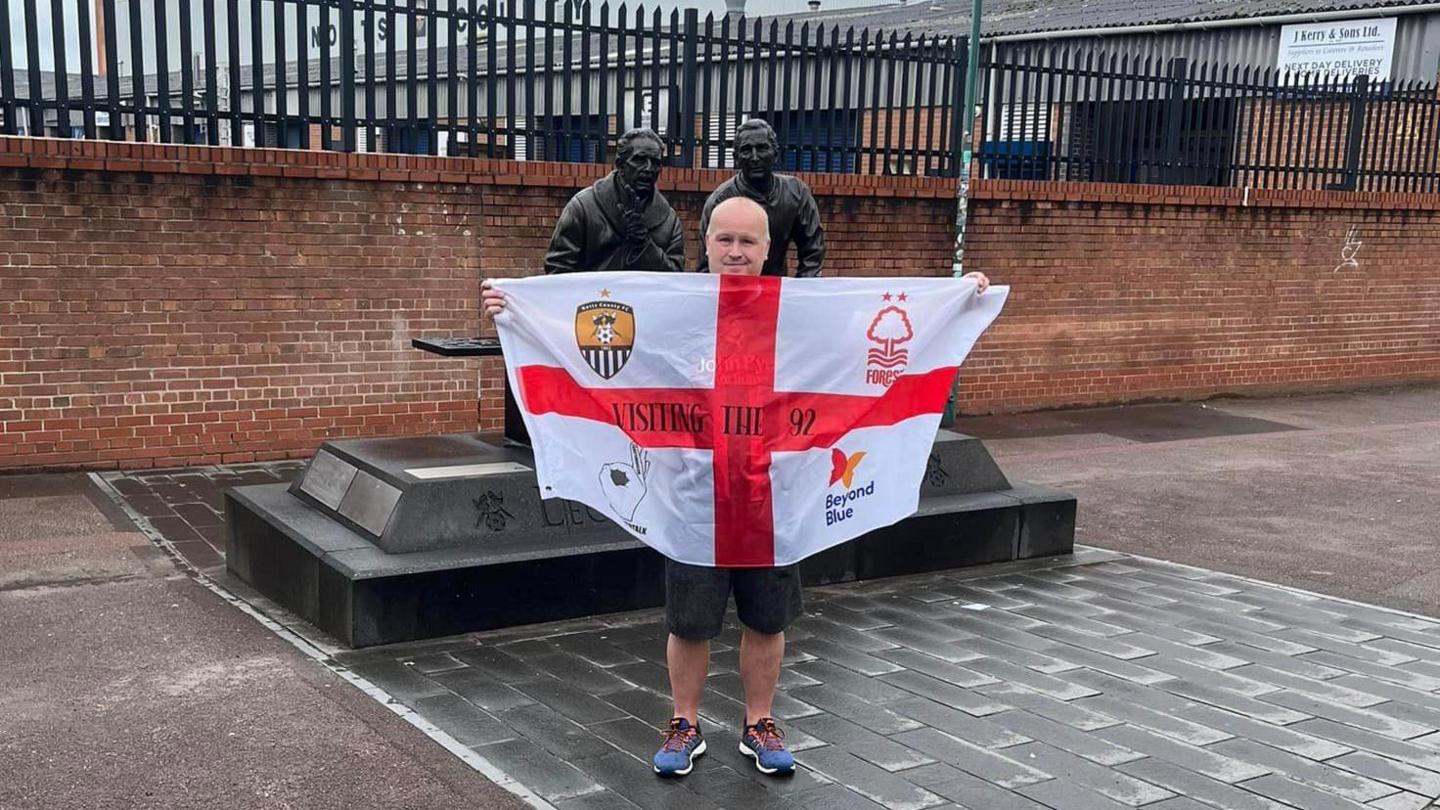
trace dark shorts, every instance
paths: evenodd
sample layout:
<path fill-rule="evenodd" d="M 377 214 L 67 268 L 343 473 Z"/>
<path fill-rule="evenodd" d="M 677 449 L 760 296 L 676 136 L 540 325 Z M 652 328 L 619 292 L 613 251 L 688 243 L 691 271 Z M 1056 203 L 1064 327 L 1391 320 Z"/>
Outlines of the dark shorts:
<path fill-rule="evenodd" d="M 756 632 L 772 634 L 781 632 L 804 612 L 798 564 L 782 568 L 734 569 L 689 565 L 666 560 L 666 617 L 670 633 L 687 640 L 709 640 L 720 634 L 730 593 L 734 592 L 739 622 Z"/>

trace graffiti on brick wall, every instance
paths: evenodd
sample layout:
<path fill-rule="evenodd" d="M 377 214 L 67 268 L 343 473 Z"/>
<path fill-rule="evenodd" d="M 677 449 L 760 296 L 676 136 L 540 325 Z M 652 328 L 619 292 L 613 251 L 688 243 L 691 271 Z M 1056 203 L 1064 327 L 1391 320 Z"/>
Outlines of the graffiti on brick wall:
<path fill-rule="evenodd" d="M 1357 226 L 1351 226 L 1348 230 L 1341 251 L 1341 260 L 1332 272 L 1338 272 L 1343 269 L 1350 268 L 1358 269 L 1360 265 L 1357 255 L 1363 243 L 1358 237 L 1358 231 Z"/>

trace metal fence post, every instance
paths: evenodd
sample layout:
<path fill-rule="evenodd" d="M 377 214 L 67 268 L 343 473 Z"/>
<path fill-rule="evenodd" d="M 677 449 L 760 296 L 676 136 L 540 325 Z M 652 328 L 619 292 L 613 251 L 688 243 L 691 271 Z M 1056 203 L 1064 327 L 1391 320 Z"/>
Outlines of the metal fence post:
<path fill-rule="evenodd" d="M 967 125 L 973 127 L 974 108 L 966 109 L 965 102 L 969 88 L 970 75 L 968 71 L 969 54 L 968 41 L 957 37 L 953 42 L 949 57 L 952 64 L 951 74 L 954 78 L 951 85 L 945 89 L 951 101 L 950 170 L 946 176 L 960 177 L 967 148 L 973 148 L 973 142 L 965 137 L 965 129 Z"/>
<path fill-rule="evenodd" d="M 10 28 L 10 12 L 8 0 L 0 0 L 0 109 L 3 109 L 4 121 L 0 128 L 0 134 L 15 135 L 19 131 L 16 119 L 17 111 L 13 64 L 15 45 Z"/>
<path fill-rule="evenodd" d="M 1345 172 L 1344 179 L 1339 183 L 1326 186 L 1330 190 L 1354 191 L 1358 188 L 1367 105 L 1369 94 L 1369 75 L 1362 74 L 1355 77 L 1352 93 L 1348 125 Z"/>
<path fill-rule="evenodd" d="M 35 0 L 24 0 L 22 4 L 27 56 L 26 67 L 28 107 L 26 135 L 42 138 L 45 134 L 45 113 L 43 101 L 43 85 L 39 58 L 40 50 L 38 43 L 38 18 Z"/>
<path fill-rule="evenodd" d="M 688 7 L 684 10 L 683 29 L 683 74 L 681 82 L 680 117 L 679 126 L 681 137 L 681 165 L 686 168 L 693 167 L 696 141 L 695 132 L 695 123 L 698 76 L 697 59 L 698 31 L 698 9 Z M 706 64 L 705 69 L 709 70 L 710 66 Z"/>
<path fill-rule="evenodd" d="M 1164 158 L 1164 183 L 1175 184 L 1180 182 L 1179 162 L 1180 152 L 1180 137 L 1184 112 L 1185 88 L 1185 79 L 1189 61 L 1184 57 L 1171 59 L 1169 67 L 1168 97 L 1166 107 L 1166 134 Z"/>
<path fill-rule="evenodd" d="M 342 151 L 355 153 L 357 144 L 355 96 L 354 0 L 341 0 L 340 7 L 339 33 L 340 67 L 340 84 L 342 127 Z M 387 81 L 394 82 L 393 74 L 387 74 Z M 367 117 L 373 118 L 374 112 L 367 109 Z M 413 60 L 409 65 L 413 76 L 414 66 Z"/>
<path fill-rule="evenodd" d="M 52 38 L 53 42 L 52 51 L 54 74 L 54 90 L 56 109 L 56 135 L 60 138 L 70 138 L 71 132 L 68 81 L 68 70 L 66 62 L 65 33 L 63 22 L 63 5 L 61 0 L 51 0 Z M 29 79 L 36 85 L 40 84 L 38 74 Z"/>

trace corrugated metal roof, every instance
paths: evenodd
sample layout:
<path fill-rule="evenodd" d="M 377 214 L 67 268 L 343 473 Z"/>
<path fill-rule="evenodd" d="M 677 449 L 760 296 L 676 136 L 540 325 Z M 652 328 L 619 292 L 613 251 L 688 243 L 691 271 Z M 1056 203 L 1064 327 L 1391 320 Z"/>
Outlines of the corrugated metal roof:
<path fill-rule="evenodd" d="M 1432 0 L 1393 0 L 1389 2 L 1370 0 L 1080 0 L 1076 2 L 1055 2 L 1051 0 L 985 0 L 982 15 L 982 36 L 992 36 L 1098 28 L 1123 28 L 1141 25 L 1213 21 L 1282 15 L 1372 9 L 1381 15 L 1387 10 L 1425 4 Z M 895 4 L 790 15 L 786 19 L 842 24 L 848 26 L 918 31 L 951 35 L 968 35 L 971 0 L 912 0 L 904 5 Z"/>

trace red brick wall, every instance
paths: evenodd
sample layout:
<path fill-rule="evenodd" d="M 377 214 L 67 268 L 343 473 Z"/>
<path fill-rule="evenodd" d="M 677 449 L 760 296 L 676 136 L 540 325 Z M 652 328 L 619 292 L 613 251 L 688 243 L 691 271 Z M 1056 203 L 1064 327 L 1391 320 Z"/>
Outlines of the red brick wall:
<path fill-rule="evenodd" d="M 295 180 L 277 176 L 182 174 L 118 158 L 109 171 L 0 168 L 0 461 L 0 468 L 171 466 L 271 459 L 308 453 L 324 438 L 473 429 L 478 378 L 474 362 L 444 362 L 408 348 L 409 337 L 422 332 L 467 333 L 477 329 L 479 199 L 465 187 L 344 180 Z"/>
<path fill-rule="evenodd" d="M 538 272 L 555 217 L 566 198 L 606 170 L 585 165 L 0 138 L 0 469 L 173 466 L 306 455 L 329 438 L 494 429 L 501 421 L 499 362 L 433 358 L 408 346 L 411 336 L 476 334 L 479 279 Z M 1439 196 L 1274 192 L 1136 186 L 976 182 L 968 260 L 1015 290 L 1006 314 L 983 340 L 964 373 L 963 410 L 983 412 L 1272 389 L 1289 390 L 1440 377 Z M 952 180 L 813 174 L 831 251 L 827 265 L 835 275 L 934 275 L 949 270 L 954 210 Z M 686 225 L 689 254 L 697 254 L 699 206 L 728 172 L 671 169 L 664 184 Z M 1352 224 L 1359 266 L 1336 268 Z"/>
<path fill-rule="evenodd" d="M 1014 285 L 1007 310 L 965 365 L 962 409 L 969 411 L 1016 410 L 1165 398 L 1189 399 L 1234 392 L 1299 391 L 1440 378 L 1440 195 L 1261 191 L 1234 189 L 990 181 L 979 186 L 980 201 L 967 238 L 967 255 L 996 280 Z M 1354 265 L 1344 263 L 1347 238 L 1352 244 Z"/>

